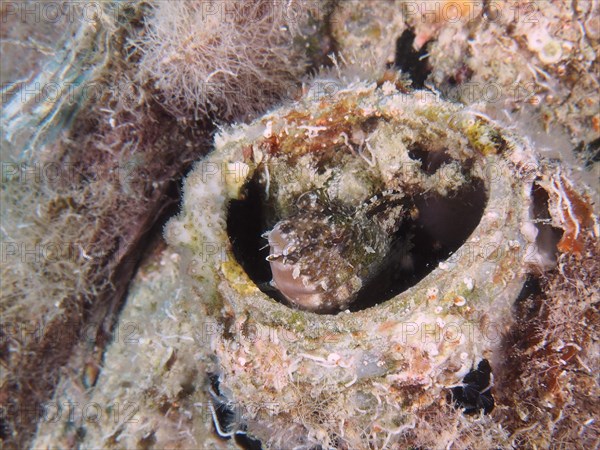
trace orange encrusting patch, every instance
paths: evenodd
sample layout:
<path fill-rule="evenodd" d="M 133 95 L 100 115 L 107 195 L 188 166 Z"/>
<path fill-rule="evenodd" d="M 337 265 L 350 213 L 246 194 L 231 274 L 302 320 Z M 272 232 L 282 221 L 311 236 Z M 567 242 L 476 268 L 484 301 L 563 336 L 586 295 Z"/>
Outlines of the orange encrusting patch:
<path fill-rule="evenodd" d="M 569 218 L 566 221 L 563 235 L 557 246 L 558 250 L 563 253 L 570 253 L 581 254 L 584 247 L 584 237 L 582 231 L 586 228 L 591 226 L 593 222 L 592 207 L 576 192 L 566 183 L 564 183 L 564 193 L 569 203 L 571 209 L 566 205 L 562 206 L 563 213 Z"/>
<path fill-rule="evenodd" d="M 259 145 L 271 155 L 284 154 L 294 157 L 309 153 L 331 152 L 340 149 L 348 150 L 345 145 L 342 137 L 351 135 L 351 131 L 356 124 L 365 120 L 365 112 L 353 101 L 343 100 L 333 106 L 324 99 L 323 103 L 323 111 L 318 117 L 314 117 L 309 113 L 301 113 L 294 111 L 283 118 L 291 125 L 288 132 L 282 130 L 278 135 L 272 135 L 261 140 Z M 310 131 L 308 127 L 314 128 L 314 135 L 310 137 Z"/>
<path fill-rule="evenodd" d="M 596 115 L 591 118 L 593 130 L 597 133 L 600 133 L 600 115 Z"/>

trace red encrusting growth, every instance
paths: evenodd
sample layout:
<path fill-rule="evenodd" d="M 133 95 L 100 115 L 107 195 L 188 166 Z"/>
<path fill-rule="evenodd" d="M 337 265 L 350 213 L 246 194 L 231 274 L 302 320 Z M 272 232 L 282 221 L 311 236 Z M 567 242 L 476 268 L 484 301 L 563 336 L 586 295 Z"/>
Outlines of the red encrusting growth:
<path fill-rule="evenodd" d="M 559 175 L 560 179 L 554 184 L 562 188 L 561 192 L 563 196 L 558 206 L 566 219 L 563 225 L 564 233 L 557 246 L 558 250 L 563 253 L 572 253 L 580 255 L 584 248 L 584 232 L 592 227 L 594 221 L 591 206 L 588 202 L 571 187 L 569 181 L 565 178 Z"/>

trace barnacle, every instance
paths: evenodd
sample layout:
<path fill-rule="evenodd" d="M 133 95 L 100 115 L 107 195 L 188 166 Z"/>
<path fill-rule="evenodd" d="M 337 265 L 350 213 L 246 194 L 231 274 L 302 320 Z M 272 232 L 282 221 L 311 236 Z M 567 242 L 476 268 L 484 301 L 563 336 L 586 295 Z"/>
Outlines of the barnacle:
<path fill-rule="evenodd" d="M 219 332 L 211 336 L 211 346 L 220 366 L 219 381 L 228 398 L 243 405 L 269 405 L 268 411 L 247 419 L 247 432 L 276 448 L 316 444 L 354 447 L 379 446 L 413 430 L 417 416 L 446 397 L 450 389 L 463 384 L 469 373 L 488 359 L 493 370 L 502 332 L 511 324 L 511 308 L 531 267 L 540 262 L 532 191 L 551 169 L 528 143 L 474 110 L 442 100 L 432 93 L 405 89 L 390 82 L 350 81 L 340 75 L 337 92 L 318 97 L 318 78 L 300 101 L 280 108 L 247 125 L 239 125 L 218 135 L 214 152 L 197 165 L 186 181 L 182 213 L 168 224 L 165 237 L 184 254 L 187 295 L 196 296 L 202 312 L 220 323 Z M 489 388 L 477 385 L 481 398 L 474 401 L 488 411 L 493 401 Z M 570 217 L 578 221 L 575 211 L 556 218 L 557 227 Z M 206 253 L 207 243 L 223 245 L 223 251 Z M 272 275 L 279 291 L 268 285 Z M 562 211 L 570 212 L 562 199 Z"/>

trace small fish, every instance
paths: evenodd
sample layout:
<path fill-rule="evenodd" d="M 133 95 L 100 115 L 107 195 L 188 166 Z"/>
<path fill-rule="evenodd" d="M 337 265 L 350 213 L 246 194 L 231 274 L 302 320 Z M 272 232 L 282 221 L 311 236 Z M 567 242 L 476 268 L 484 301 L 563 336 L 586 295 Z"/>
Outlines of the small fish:
<path fill-rule="evenodd" d="M 330 197 L 320 189 L 303 193 L 297 201 L 297 212 L 278 223 L 262 236 L 269 241 L 270 253 L 267 259 L 270 263 L 273 278 L 271 283 L 290 303 L 298 308 L 319 313 L 329 313 L 346 309 L 356 298 L 357 294 L 366 281 L 373 275 L 386 255 L 394 235 L 401 223 L 406 208 L 403 204 L 403 194 L 393 191 L 384 192 L 367 200 L 357 207 L 352 207 Z"/>

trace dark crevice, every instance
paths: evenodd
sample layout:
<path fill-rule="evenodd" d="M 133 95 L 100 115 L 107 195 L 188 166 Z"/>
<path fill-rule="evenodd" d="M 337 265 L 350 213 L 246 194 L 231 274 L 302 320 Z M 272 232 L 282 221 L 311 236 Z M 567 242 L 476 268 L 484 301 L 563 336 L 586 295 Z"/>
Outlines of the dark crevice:
<path fill-rule="evenodd" d="M 428 46 L 431 41 L 424 44 L 419 50 L 415 50 L 413 45 L 416 35 L 412 29 L 407 28 L 397 40 L 395 54 L 394 67 L 398 69 L 403 73 L 407 73 L 412 81 L 412 87 L 416 89 L 423 89 L 426 80 L 432 70 L 428 62 L 427 53 L 428 55 Z"/>
<path fill-rule="evenodd" d="M 542 289 L 540 284 L 539 277 L 532 274 L 529 274 L 520 292 L 515 301 L 515 305 L 518 305 L 534 296 L 538 296 L 542 293 Z"/>
<path fill-rule="evenodd" d="M 247 434 L 236 434 L 235 437 L 236 444 L 243 450 L 261 450 L 263 449 L 261 441 Z"/>
<path fill-rule="evenodd" d="M 484 359 L 479 362 L 477 369 L 472 370 L 464 377 L 462 385 L 452 388 L 448 400 L 454 402 L 455 407 L 463 409 L 464 415 L 479 414 L 482 410 L 484 414 L 489 414 L 493 409 L 495 405 L 494 399 L 492 395 L 491 380 L 491 367 L 488 360 Z"/>
<path fill-rule="evenodd" d="M 582 141 L 574 148 L 574 152 L 580 157 L 583 163 L 583 167 L 589 171 L 594 165 L 596 163 L 600 162 L 600 137 L 590 142 L 586 143 Z"/>
<path fill-rule="evenodd" d="M 417 143 L 416 143 L 409 147 L 408 151 L 410 158 L 421 163 L 421 168 L 426 174 L 431 175 L 435 174 L 442 165 L 452 162 L 453 160 L 447 153 L 445 150 L 432 151 Z"/>
<path fill-rule="evenodd" d="M 233 439 L 239 448 L 246 450 L 259 450 L 263 449 L 261 441 L 246 433 L 247 426 L 240 422 L 241 415 L 239 410 L 235 410 L 226 402 L 219 389 L 219 377 L 215 374 L 209 374 L 209 379 L 211 387 L 211 395 L 213 402 L 215 414 L 220 429 L 226 432 L 235 431 L 232 436 L 226 437 L 220 435 L 215 424 L 213 423 L 215 434 L 224 440 L 229 440 Z"/>
<path fill-rule="evenodd" d="M 269 229 L 271 224 L 267 224 L 267 212 L 263 200 L 263 191 L 259 183 L 254 179 L 247 184 L 246 198 L 242 200 L 232 200 L 229 206 L 227 225 L 228 234 L 231 241 L 234 255 L 236 259 L 253 281 L 262 288 L 266 284 L 271 280 L 271 270 L 266 258 L 269 254 L 269 248 L 265 246 L 267 241 L 262 238 L 262 234 Z"/>
<path fill-rule="evenodd" d="M 10 427 L 7 421 L 1 416 L 0 417 L 0 440 L 3 441 L 7 440 L 10 434 Z M 6 414 L 6 412 L 0 410 L 1 413 L 3 413 L 2 415 Z"/>
<path fill-rule="evenodd" d="M 334 36 L 333 30 L 335 21 L 334 13 L 340 0 L 332 0 L 324 4 L 322 12 L 324 16 L 322 20 L 312 16 L 312 12 L 309 12 L 311 24 L 317 28 L 317 32 L 313 33 L 307 32 L 308 40 L 305 45 L 307 49 L 307 53 L 310 63 L 308 73 L 313 74 L 317 74 L 321 68 L 334 66 L 330 55 L 339 53 L 339 45 Z"/>

